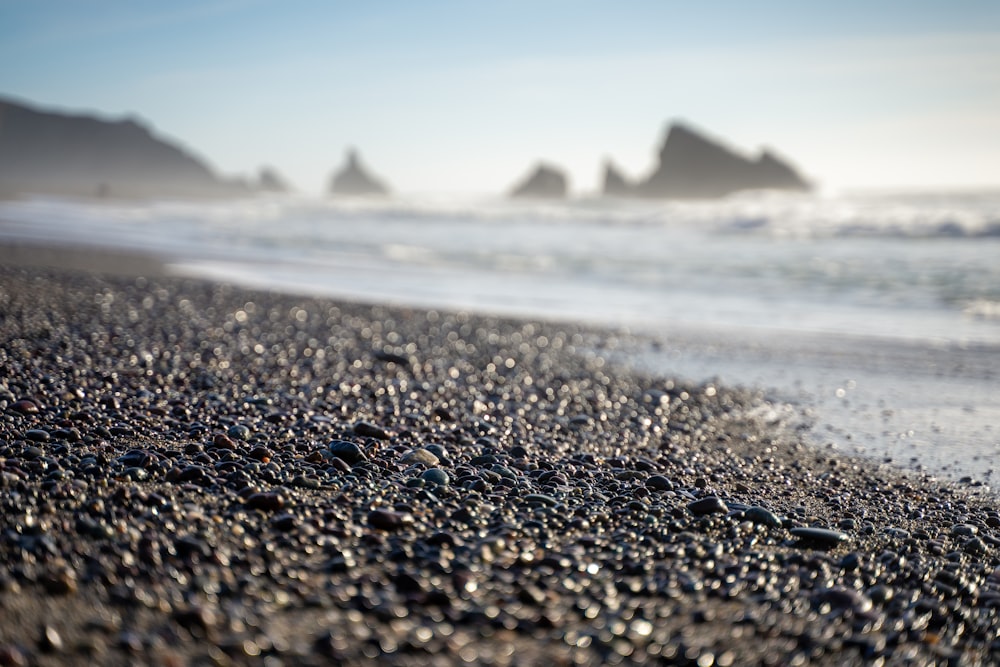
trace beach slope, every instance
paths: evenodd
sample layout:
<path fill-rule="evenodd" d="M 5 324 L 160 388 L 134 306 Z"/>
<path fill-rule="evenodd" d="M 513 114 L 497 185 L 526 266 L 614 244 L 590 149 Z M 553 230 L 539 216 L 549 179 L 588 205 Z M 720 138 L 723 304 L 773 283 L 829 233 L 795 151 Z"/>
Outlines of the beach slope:
<path fill-rule="evenodd" d="M 628 334 L 574 326 L 294 297 L 172 277 L 161 268 L 99 273 L 51 268 L 88 264 L 78 257 L 50 255 L 0 267 L 0 610 L 0 664 L 246 664 L 268 657 L 286 664 L 614 664 L 984 664 L 1000 658 L 996 609 L 1000 602 L 1000 516 L 994 499 L 811 447 L 795 432 L 767 419 L 773 412 L 760 395 L 713 386 L 691 386 L 613 367 L 601 352 Z"/>

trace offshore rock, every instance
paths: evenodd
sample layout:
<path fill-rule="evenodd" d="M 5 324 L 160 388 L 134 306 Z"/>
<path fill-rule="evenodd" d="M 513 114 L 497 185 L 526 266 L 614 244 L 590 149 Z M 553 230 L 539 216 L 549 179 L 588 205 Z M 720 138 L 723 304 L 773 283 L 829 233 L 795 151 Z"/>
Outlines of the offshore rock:
<path fill-rule="evenodd" d="M 637 195 L 648 198 L 719 198 L 737 191 L 769 189 L 796 191 L 808 191 L 812 187 L 794 168 L 765 149 L 756 159 L 748 158 L 733 151 L 682 124 L 674 123 L 669 128 L 666 139 L 660 152 L 658 165 L 651 175 L 634 188 Z"/>
<path fill-rule="evenodd" d="M 348 151 L 346 163 L 332 178 L 329 190 L 331 195 L 352 196 L 385 196 L 389 192 L 387 186 L 371 174 L 362 166 L 357 151 L 352 149 Z"/>
<path fill-rule="evenodd" d="M 539 164 L 532 173 L 512 189 L 510 197 L 518 198 L 565 199 L 568 189 L 566 176 L 560 169 L 544 164 Z"/>
<path fill-rule="evenodd" d="M 603 184 L 602 192 L 604 196 L 615 197 L 624 197 L 634 195 L 634 187 L 624 176 L 612 161 L 608 160 L 605 164 Z"/>
<path fill-rule="evenodd" d="M 257 182 L 257 189 L 263 192 L 280 193 L 285 193 L 291 190 L 285 179 L 274 169 L 270 167 L 262 167 L 258 173 Z"/>

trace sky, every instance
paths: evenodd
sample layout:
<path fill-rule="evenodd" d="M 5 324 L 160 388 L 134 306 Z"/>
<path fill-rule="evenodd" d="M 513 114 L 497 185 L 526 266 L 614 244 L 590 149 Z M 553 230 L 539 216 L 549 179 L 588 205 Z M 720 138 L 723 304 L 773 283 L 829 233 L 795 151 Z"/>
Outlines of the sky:
<path fill-rule="evenodd" d="M 607 159 L 633 178 L 649 174 L 669 122 L 679 119 L 752 156 L 765 145 L 788 159 L 824 190 L 1000 187 L 1000 3 L 995 0 L 816 2 L 767 0 L 727 2 L 513 0 L 490 2 L 448 0 L 344 2 L 307 0 L 0 0 L 0 95 L 56 110 L 142 118 L 158 135 L 181 143 L 225 176 L 253 176 L 263 164 L 274 168 L 299 191 L 319 195 L 353 146 L 367 166 L 399 193 L 499 193 L 507 190 L 541 160 L 566 170 L 574 193 L 597 191 Z"/>

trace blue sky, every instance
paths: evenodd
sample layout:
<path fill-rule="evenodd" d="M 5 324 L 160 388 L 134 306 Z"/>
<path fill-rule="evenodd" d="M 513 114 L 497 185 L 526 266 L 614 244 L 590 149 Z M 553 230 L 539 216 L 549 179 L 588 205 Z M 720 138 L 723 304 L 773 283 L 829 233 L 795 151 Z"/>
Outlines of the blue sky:
<path fill-rule="evenodd" d="M 414 192 L 502 192 L 541 159 L 567 169 L 576 193 L 596 189 L 605 158 L 635 177 L 647 173 L 669 120 L 683 119 L 748 152 L 767 145 L 788 157 L 825 188 L 1000 186 L 1000 4 L 994 0 L 938 2 L 802 2 L 536 1 L 324 2 L 305 0 L 76 0 L 0 0 L 0 93 L 54 108 L 143 117 L 160 133 L 179 140 L 227 175 L 250 174 L 263 164 L 272 165 L 304 192 L 319 193 L 351 145 L 396 190 Z"/>

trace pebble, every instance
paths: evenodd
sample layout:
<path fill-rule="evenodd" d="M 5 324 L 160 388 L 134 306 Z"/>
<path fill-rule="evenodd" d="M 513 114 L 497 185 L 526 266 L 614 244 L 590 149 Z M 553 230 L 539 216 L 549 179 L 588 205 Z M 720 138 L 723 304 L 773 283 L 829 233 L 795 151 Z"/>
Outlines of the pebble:
<path fill-rule="evenodd" d="M 533 493 L 524 496 L 524 501 L 527 503 L 542 505 L 550 507 L 554 507 L 559 504 L 557 499 L 549 495 Z"/>
<path fill-rule="evenodd" d="M 687 504 L 687 509 L 696 516 L 702 516 L 715 513 L 726 513 L 730 510 L 724 501 L 715 496 L 708 496 Z"/>
<path fill-rule="evenodd" d="M 445 447 L 436 443 L 431 443 L 422 448 L 423 450 L 428 452 L 437 458 L 439 462 L 446 465 L 450 463 L 448 453 Z"/>
<path fill-rule="evenodd" d="M 440 458 L 424 447 L 408 451 L 400 460 L 404 463 L 420 463 L 429 466 L 437 466 L 440 462 Z"/>
<path fill-rule="evenodd" d="M 1000 518 L 995 502 L 940 483 L 843 462 L 836 453 L 811 449 L 749 418 L 761 399 L 751 391 L 695 388 L 620 371 L 613 356 L 640 341 L 556 324 L 312 300 L 165 279 L 139 288 L 92 277 L 59 283 L 54 305 L 38 303 L 38 276 L 18 283 L 16 270 L 0 265 L 0 356 L 4 356 L 0 422 L 0 591 L 6 623 L 0 623 L 0 664 L 78 663 L 240 664 L 254 658 L 276 664 L 703 664 L 992 664 L 999 653 L 1000 570 L 994 562 Z M 43 427 L 12 406 L 17 395 L 52 399 Z M 403 366 L 373 360 L 371 349 L 410 350 L 411 339 L 421 358 Z M 34 344 L 35 332 L 58 323 L 58 346 Z M 59 654 L 45 656 L 44 624 L 63 642 Z M 86 624 L 87 616 L 116 617 L 104 627 Z M 126 340 L 135 352 L 135 367 L 119 351 Z M 724 491 L 761 505 L 722 501 Z M 48 432 L 48 441 L 25 436 L 32 429 Z M 204 356 L 198 341 L 211 341 L 212 356 Z M 260 340 L 267 354 L 250 353 Z"/>
<path fill-rule="evenodd" d="M 789 530 L 793 536 L 797 538 L 800 544 L 827 548 L 836 546 L 847 541 L 850 537 L 845 533 L 829 529 L 810 527 L 796 527 Z"/>
<path fill-rule="evenodd" d="M 366 437 L 381 440 L 389 440 L 391 436 L 388 431 L 368 421 L 359 421 L 354 425 L 353 430 L 355 434 L 361 437 Z"/>
<path fill-rule="evenodd" d="M 24 432 L 25 438 L 34 442 L 48 442 L 50 439 L 50 433 L 42 429 L 30 429 Z"/>
<path fill-rule="evenodd" d="M 277 511 L 285 507 L 285 500 L 282 494 L 274 491 L 268 492 L 259 492 L 249 495 L 244 502 L 247 507 L 251 509 L 258 509 L 268 511 Z"/>
<path fill-rule="evenodd" d="M 421 473 L 421 479 L 429 483 L 442 486 L 447 486 L 450 480 L 449 475 L 443 470 L 439 468 L 431 468 Z"/>
<path fill-rule="evenodd" d="M 828 605 L 833 611 L 851 611 L 857 614 L 863 614 L 869 612 L 873 607 L 873 601 L 858 590 L 841 586 L 835 586 L 818 589 L 812 596 L 815 605 Z"/>
<path fill-rule="evenodd" d="M 15 412 L 22 414 L 36 414 L 40 411 L 38 405 L 33 401 L 26 399 L 21 399 L 10 405 L 10 409 Z"/>
<path fill-rule="evenodd" d="M 644 484 L 647 488 L 658 491 L 668 491 L 672 490 L 674 485 L 670 479 L 665 476 L 657 474 L 651 476 L 645 480 Z"/>
<path fill-rule="evenodd" d="M 414 524 L 414 519 L 411 514 L 404 512 L 400 512 L 381 509 L 377 509 L 369 512 L 367 519 L 369 525 L 384 531 L 397 531 Z"/>
<path fill-rule="evenodd" d="M 51 625 L 46 624 L 42 627 L 40 637 L 38 643 L 39 648 L 44 652 L 49 653 L 61 652 L 64 646 L 62 638 L 58 631 Z"/>
<path fill-rule="evenodd" d="M 329 443 L 327 451 L 330 456 L 340 459 L 353 466 L 367 460 L 367 457 L 363 450 L 355 443 L 348 441 L 336 440 Z"/>
<path fill-rule="evenodd" d="M 955 536 L 974 536 L 978 534 L 978 527 L 970 524 L 956 524 L 951 527 L 951 533 Z"/>
<path fill-rule="evenodd" d="M 235 424 L 228 429 L 227 434 L 228 437 L 234 440 L 243 441 L 248 441 L 251 436 L 251 432 L 250 428 L 242 424 Z"/>
<path fill-rule="evenodd" d="M 746 519 L 754 523 L 764 525 L 769 527 L 778 528 L 782 526 L 782 521 L 778 516 L 766 508 L 759 506 L 753 506 L 745 510 L 744 514 Z"/>

